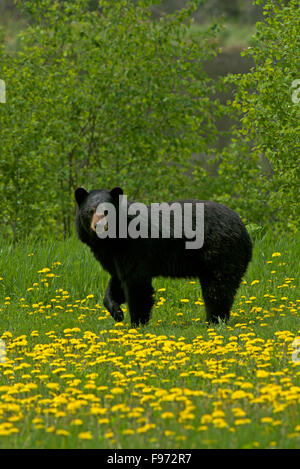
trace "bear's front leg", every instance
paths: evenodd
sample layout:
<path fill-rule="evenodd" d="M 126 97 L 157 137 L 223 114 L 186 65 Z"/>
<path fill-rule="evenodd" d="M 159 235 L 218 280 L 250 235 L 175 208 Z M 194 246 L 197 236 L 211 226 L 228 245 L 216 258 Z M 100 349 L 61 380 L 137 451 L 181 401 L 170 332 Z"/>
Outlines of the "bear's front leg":
<path fill-rule="evenodd" d="M 125 302 L 125 296 L 120 283 L 119 279 L 116 277 L 111 277 L 106 290 L 103 302 L 105 306 L 115 320 L 115 321 L 119 322 L 123 321 L 124 317 L 123 312 L 119 305 Z"/>
<path fill-rule="evenodd" d="M 128 283 L 124 286 L 126 301 L 129 308 L 131 322 L 132 326 L 137 326 L 140 324 L 145 324 L 149 321 L 150 317 L 151 310 L 154 303 L 154 289 L 152 288 L 151 281 L 143 281 L 139 280 L 141 281 L 128 284 Z"/>

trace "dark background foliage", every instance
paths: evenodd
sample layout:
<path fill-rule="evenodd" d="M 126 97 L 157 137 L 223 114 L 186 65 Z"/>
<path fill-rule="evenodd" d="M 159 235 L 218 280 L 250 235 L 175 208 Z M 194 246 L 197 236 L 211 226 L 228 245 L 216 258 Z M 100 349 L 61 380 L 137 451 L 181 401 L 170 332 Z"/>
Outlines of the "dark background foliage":
<path fill-rule="evenodd" d="M 69 237 L 73 231 L 74 217 L 73 190 L 81 184 L 88 189 L 121 185 L 128 197 L 147 202 L 186 197 L 215 200 L 225 203 L 238 211 L 253 233 L 269 229 L 296 232 L 298 219 L 297 204 L 299 137 L 299 105 L 292 100 L 293 83 L 298 77 L 297 59 L 299 54 L 297 3 L 271 0 L 259 3 L 215 0 L 206 3 L 195 1 L 99 1 L 77 0 L 73 2 L 52 0 L 12 2 L 0 0 L 2 30 L 0 52 L 0 78 L 6 82 L 7 102 L 0 105 L 0 183 L 1 235 L 16 241 L 26 236 Z"/>

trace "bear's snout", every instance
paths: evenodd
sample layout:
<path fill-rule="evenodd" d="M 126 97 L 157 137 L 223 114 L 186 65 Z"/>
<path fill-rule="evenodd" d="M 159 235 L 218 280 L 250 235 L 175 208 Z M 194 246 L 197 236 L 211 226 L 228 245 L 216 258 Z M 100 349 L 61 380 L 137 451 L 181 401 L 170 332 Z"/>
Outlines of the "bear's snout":
<path fill-rule="evenodd" d="M 97 226 L 105 216 L 106 215 L 102 214 L 95 212 L 92 218 L 91 224 L 91 228 L 95 233 L 97 229 Z M 107 231 L 108 229 L 108 223 L 106 222 L 101 231 Z"/>

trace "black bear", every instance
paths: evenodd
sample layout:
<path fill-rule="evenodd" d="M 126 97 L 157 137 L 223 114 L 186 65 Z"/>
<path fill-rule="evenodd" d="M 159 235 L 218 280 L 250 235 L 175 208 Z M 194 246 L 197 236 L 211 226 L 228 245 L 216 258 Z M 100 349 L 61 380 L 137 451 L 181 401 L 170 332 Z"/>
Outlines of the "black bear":
<path fill-rule="evenodd" d="M 117 187 L 110 191 L 105 189 L 87 192 L 83 187 L 75 190 L 76 208 L 76 228 L 79 239 L 90 247 L 95 257 L 111 276 L 104 298 L 104 305 L 116 321 L 122 321 L 124 317 L 120 305 L 126 301 L 129 308 L 131 322 L 133 326 L 148 323 L 154 300 L 154 291 L 152 287 L 152 278 L 160 276 L 178 278 L 199 277 L 206 311 L 206 320 L 210 322 L 218 322 L 218 318 L 228 320 L 235 295 L 252 255 L 252 243 L 246 228 L 237 214 L 226 206 L 209 201 L 191 200 L 179 200 L 160 205 L 179 209 L 170 211 L 169 226 L 164 226 L 162 212 L 158 215 L 158 230 L 153 229 L 154 223 L 153 207 L 157 208 L 158 204 L 145 205 L 147 218 L 142 229 L 143 217 L 133 217 L 131 208 L 138 203 L 127 201 L 127 212 L 122 204 L 126 197 L 121 189 Z M 202 213 L 203 240 L 201 245 L 187 249 L 187 242 L 191 242 L 192 234 L 196 240 L 196 230 L 192 231 L 187 235 L 182 222 L 192 220 L 191 224 L 194 229 L 197 225 L 196 215 Z M 115 208 L 115 218 L 109 217 L 108 211 L 105 207 Z M 181 208 L 187 212 L 188 216 L 184 215 Z M 108 234 L 113 221 L 113 230 Z M 165 227 L 167 235 L 161 233 Z M 127 228 L 124 233 L 124 219 Z M 141 236 L 137 236 L 139 228 Z M 202 211 L 195 208 L 202 207 Z M 121 220 L 123 224 L 120 232 Z M 132 233 L 128 235 L 130 227 Z"/>

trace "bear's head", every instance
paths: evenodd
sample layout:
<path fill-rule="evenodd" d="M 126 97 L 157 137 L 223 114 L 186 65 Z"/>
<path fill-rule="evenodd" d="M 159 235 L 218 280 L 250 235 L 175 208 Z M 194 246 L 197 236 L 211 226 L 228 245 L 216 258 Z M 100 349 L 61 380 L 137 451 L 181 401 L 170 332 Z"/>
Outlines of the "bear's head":
<path fill-rule="evenodd" d="M 81 237 L 85 234 L 95 238 L 96 237 L 101 238 L 102 234 L 111 228 L 114 233 L 116 229 L 116 223 L 120 198 L 124 191 L 119 187 L 116 187 L 110 191 L 106 189 L 87 191 L 83 188 L 79 188 L 75 190 L 75 199 L 77 204 L 76 215 L 76 224 L 79 237 Z M 114 226 L 109 226 L 109 223 Z"/>

